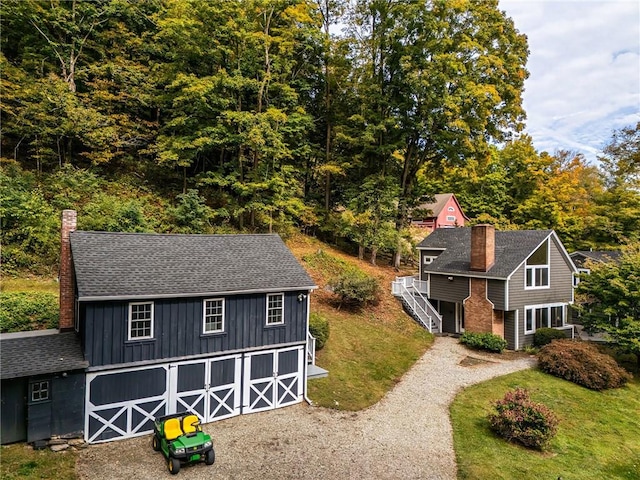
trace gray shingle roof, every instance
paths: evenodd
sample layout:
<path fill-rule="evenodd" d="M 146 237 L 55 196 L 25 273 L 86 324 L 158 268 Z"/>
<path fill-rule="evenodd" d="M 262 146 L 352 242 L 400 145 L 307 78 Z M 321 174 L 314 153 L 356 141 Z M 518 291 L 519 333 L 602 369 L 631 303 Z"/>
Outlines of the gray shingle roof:
<path fill-rule="evenodd" d="M 570 254 L 571 259 L 577 267 L 583 267 L 587 260 L 592 260 L 598 262 L 618 262 L 623 252 L 617 251 L 577 251 Z"/>
<path fill-rule="evenodd" d="M 423 240 L 417 247 L 424 249 L 446 249 L 430 264 L 423 267 L 424 272 L 473 276 L 485 278 L 507 279 L 542 242 L 554 232 L 550 230 L 500 231 L 495 231 L 495 265 L 487 272 L 470 271 L 471 237 L 471 228 L 455 228 L 451 229 L 437 229 Z"/>
<path fill-rule="evenodd" d="M 46 330 L 33 332 L 24 332 L 0 335 L 0 378 L 5 379 L 83 369 L 89 366 L 82 353 L 80 342 L 75 333 L 60 333 L 56 330 Z"/>
<path fill-rule="evenodd" d="M 277 234 L 235 235 L 198 235 L 119 233 L 74 231 L 71 235 L 71 246 L 79 298 L 83 300 L 107 298 L 152 298 L 205 295 L 229 292 L 271 291 L 314 288 L 315 284 Z"/>

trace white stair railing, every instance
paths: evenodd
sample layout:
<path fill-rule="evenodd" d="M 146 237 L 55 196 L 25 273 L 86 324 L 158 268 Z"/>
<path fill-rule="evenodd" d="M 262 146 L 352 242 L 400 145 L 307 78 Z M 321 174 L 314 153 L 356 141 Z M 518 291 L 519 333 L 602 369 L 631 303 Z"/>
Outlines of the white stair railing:
<path fill-rule="evenodd" d="M 426 291 L 426 282 L 418 280 L 413 277 L 401 277 L 396 279 L 392 284 L 392 290 L 393 294 L 402 298 L 415 315 L 417 319 L 429 332 L 433 332 L 434 328 L 438 332 L 442 332 L 442 317 L 426 298 L 422 295 L 422 291 Z"/>

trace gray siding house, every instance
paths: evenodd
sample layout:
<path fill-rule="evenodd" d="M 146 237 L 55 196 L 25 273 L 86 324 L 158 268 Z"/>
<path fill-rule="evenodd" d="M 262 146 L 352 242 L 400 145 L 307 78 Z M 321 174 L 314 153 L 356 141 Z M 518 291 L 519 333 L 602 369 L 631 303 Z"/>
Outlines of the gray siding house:
<path fill-rule="evenodd" d="M 182 411 L 193 411 L 206 423 L 238 415 L 277 408 L 301 402 L 305 396 L 307 378 L 316 367 L 308 363 L 313 338 L 308 334 L 309 295 L 316 285 L 277 235 L 193 235 L 118 233 L 75 231 L 75 211 L 64 211 L 63 218 L 60 281 L 61 294 L 60 329 L 69 333 L 57 333 L 55 337 L 66 335 L 75 342 L 83 364 L 74 363 L 74 378 L 80 375 L 81 408 L 67 413 L 74 428 L 82 431 L 86 441 L 93 443 L 137 436 L 151 432 L 154 417 Z M 52 409 L 55 409 L 56 392 L 51 390 Z"/>
<path fill-rule="evenodd" d="M 568 306 L 573 303 L 573 279 L 576 268 L 557 235 L 553 230 L 531 231 L 495 231 L 491 225 L 479 225 L 471 228 L 438 229 L 425 238 L 418 246 L 420 257 L 419 278 L 425 296 L 441 317 L 441 331 L 450 333 L 473 332 L 489 332 L 500 335 L 507 340 L 508 348 L 517 350 L 531 344 L 537 328 L 548 327 L 566 330 L 568 336 L 572 336 L 573 328 L 568 321 Z"/>

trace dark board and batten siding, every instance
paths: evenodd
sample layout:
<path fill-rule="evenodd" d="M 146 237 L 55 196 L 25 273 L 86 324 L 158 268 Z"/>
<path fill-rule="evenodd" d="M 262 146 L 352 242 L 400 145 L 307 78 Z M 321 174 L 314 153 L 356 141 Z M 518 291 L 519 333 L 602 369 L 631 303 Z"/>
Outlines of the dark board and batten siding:
<path fill-rule="evenodd" d="M 213 297 L 195 298 L 182 298 L 154 300 L 154 338 L 148 340 L 128 341 L 128 314 L 129 302 L 123 301 L 89 302 L 82 309 L 83 340 L 86 358 L 92 366 L 100 366 L 210 354 L 261 347 L 265 347 L 306 341 L 307 301 L 298 302 L 298 295 L 307 291 L 284 292 L 284 324 L 266 326 L 266 294 L 237 295 L 225 298 L 225 327 L 223 333 L 203 334 L 203 299 Z"/>
<path fill-rule="evenodd" d="M 462 302 L 470 295 L 469 286 L 469 278 L 434 274 L 430 274 L 430 293 L 429 297 L 436 300 L 458 303 Z M 452 277 L 452 280 L 447 279 Z"/>

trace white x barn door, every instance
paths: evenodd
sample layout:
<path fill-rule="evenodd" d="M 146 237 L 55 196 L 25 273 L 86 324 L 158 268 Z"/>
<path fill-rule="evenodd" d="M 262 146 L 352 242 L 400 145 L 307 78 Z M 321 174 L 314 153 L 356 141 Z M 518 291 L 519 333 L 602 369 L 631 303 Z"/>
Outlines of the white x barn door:
<path fill-rule="evenodd" d="M 302 398 L 303 389 L 304 347 L 295 347 L 293 348 L 253 353 L 245 356 L 244 371 L 243 413 L 253 413 L 272 409 L 300 402 Z"/>

